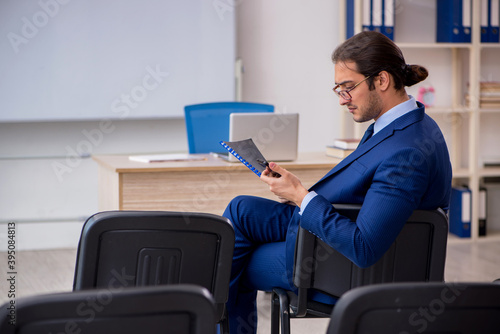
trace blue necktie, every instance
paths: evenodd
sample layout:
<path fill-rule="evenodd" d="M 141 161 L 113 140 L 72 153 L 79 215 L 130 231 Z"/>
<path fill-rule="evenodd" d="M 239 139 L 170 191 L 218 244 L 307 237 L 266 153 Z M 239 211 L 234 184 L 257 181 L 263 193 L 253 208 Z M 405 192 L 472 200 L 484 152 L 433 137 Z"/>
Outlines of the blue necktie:
<path fill-rule="evenodd" d="M 372 123 L 367 129 L 362 138 L 359 145 L 358 146 L 363 144 L 364 143 L 369 139 L 370 139 L 373 134 L 374 130 L 374 123 Z"/>

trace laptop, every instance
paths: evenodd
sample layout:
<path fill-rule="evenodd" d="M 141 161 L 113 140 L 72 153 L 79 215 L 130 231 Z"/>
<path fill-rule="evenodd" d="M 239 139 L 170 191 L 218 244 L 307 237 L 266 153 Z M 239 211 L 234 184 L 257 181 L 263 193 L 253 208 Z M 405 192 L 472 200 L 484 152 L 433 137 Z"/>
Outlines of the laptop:
<path fill-rule="evenodd" d="M 234 113 L 230 114 L 229 137 L 229 141 L 236 141 L 251 138 L 264 156 L 269 161 L 292 161 L 297 159 L 298 149 L 298 130 L 299 114 L 256 113 Z M 235 162 L 239 161 L 232 154 L 228 154 L 228 161 Z"/>

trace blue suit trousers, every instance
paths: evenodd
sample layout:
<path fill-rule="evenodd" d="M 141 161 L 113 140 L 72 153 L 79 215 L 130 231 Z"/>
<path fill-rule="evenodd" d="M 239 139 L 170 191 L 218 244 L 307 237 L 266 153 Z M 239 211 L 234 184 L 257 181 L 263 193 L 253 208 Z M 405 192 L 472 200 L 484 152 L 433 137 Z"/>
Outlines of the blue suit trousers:
<path fill-rule="evenodd" d="M 289 224 L 293 215 L 297 213 L 296 207 L 263 198 L 247 196 L 238 196 L 229 203 L 223 215 L 232 222 L 235 232 L 235 244 L 230 285 L 229 297 L 227 308 L 231 334 L 246 333 L 255 333 L 257 326 L 257 315 L 256 302 L 257 290 L 270 291 L 275 287 L 279 287 L 289 290 L 295 289 L 291 283 L 291 272 L 287 267 L 285 241 Z"/>

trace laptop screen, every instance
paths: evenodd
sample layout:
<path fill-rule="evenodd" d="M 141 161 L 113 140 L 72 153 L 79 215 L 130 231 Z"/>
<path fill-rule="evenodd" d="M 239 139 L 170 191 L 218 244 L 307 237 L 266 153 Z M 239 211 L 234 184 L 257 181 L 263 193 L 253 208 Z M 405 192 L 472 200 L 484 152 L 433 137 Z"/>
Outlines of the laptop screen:
<path fill-rule="evenodd" d="M 235 113 L 230 115 L 230 128 L 229 141 L 236 141 L 251 138 L 268 161 L 291 161 L 296 160 L 298 149 L 298 126 L 299 114 L 256 113 Z M 230 157 L 229 161 L 234 161 Z"/>

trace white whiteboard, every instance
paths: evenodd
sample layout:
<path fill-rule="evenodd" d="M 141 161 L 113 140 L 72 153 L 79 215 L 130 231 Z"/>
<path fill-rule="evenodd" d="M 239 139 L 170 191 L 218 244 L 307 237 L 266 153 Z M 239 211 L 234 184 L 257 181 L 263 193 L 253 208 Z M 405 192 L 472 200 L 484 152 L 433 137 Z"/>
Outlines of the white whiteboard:
<path fill-rule="evenodd" d="M 0 8 L 0 122 L 70 120 L 131 119 L 176 117 L 183 116 L 183 107 L 188 104 L 234 100 L 235 25 L 234 20 L 234 5 L 222 7 L 212 0 L 1 0 Z"/>

